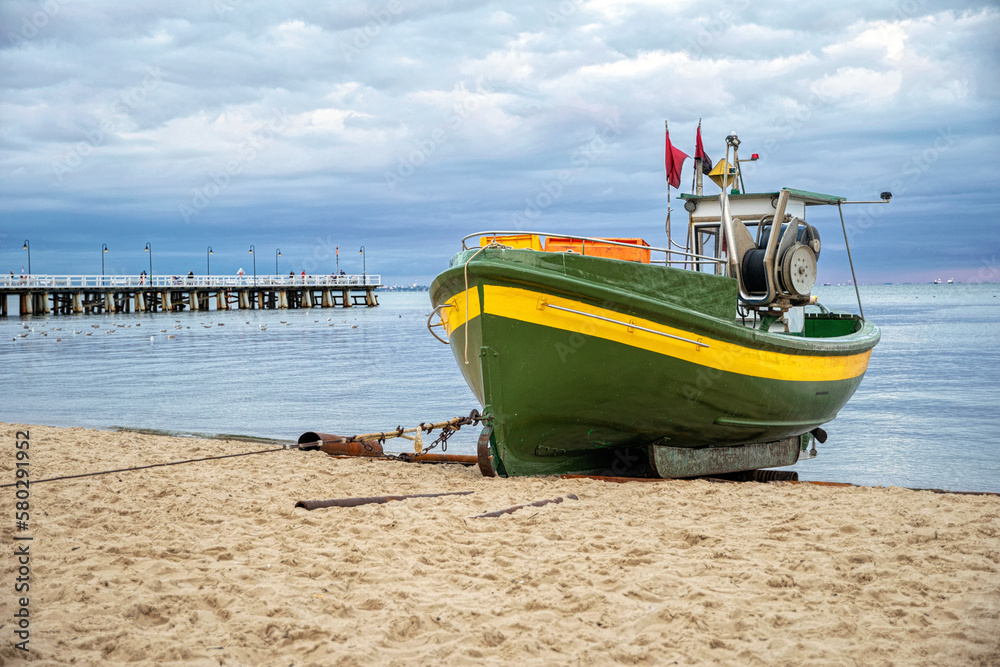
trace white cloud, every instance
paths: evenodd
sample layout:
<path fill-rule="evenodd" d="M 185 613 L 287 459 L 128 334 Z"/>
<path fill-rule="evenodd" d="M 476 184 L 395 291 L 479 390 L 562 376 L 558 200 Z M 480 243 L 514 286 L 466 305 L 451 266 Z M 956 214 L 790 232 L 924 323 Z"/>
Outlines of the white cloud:
<path fill-rule="evenodd" d="M 502 10 L 498 10 L 491 13 L 489 17 L 489 25 L 497 27 L 505 27 L 514 25 L 516 18 L 511 14 Z"/>
<path fill-rule="evenodd" d="M 301 20 L 289 20 L 278 25 L 273 29 L 272 34 L 276 45 L 287 48 L 302 48 L 314 42 L 314 40 L 322 35 L 322 29 L 314 25 L 308 25 Z"/>
<path fill-rule="evenodd" d="M 599 14 L 605 21 L 616 22 L 621 22 L 645 9 L 651 9 L 662 10 L 666 3 L 661 0 L 564 0 L 560 7 L 567 4 L 583 7 L 585 10 Z M 668 4 L 671 12 L 680 12 L 697 3 L 693 0 L 673 0 Z"/>
<path fill-rule="evenodd" d="M 863 104 L 880 105 L 893 100 L 899 91 L 903 75 L 897 70 L 883 72 L 857 67 L 838 68 L 834 74 L 823 76 L 810 89 L 828 100 L 853 100 Z"/>
<path fill-rule="evenodd" d="M 822 53 L 831 59 L 863 57 L 867 59 L 877 57 L 889 64 L 896 64 L 903 58 L 907 36 L 906 24 L 878 21 L 868 27 L 863 24 L 855 24 L 849 27 L 845 36 L 847 40 L 825 46 Z"/>
<path fill-rule="evenodd" d="M 611 62 L 587 66 L 580 69 L 579 74 L 583 76 L 593 76 L 609 78 L 634 77 L 647 76 L 658 71 L 670 68 L 679 68 L 688 62 L 688 58 L 684 54 L 677 52 L 654 51 L 656 52 L 641 52 L 634 58 L 624 58 Z"/>

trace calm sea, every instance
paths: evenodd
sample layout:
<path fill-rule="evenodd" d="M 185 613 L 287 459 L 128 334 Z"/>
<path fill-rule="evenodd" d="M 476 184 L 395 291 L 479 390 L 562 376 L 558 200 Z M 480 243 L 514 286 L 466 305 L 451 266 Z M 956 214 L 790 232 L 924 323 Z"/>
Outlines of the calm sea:
<path fill-rule="evenodd" d="M 64 426 L 125 427 L 203 434 L 235 434 L 293 440 L 306 431 L 354 434 L 447 419 L 480 407 L 460 376 L 450 349 L 431 338 L 425 327 L 429 304 L 427 293 L 381 293 L 379 308 L 30 317 L 0 319 L 0 377 L 4 386 L 0 421 Z M 1000 285 L 888 285 L 862 287 L 865 315 L 882 327 L 883 336 L 862 386 L 835 421 L 825 427 L 830 437 L 815 459 L 796 465 L 800 478 L 865 484 L 1000 492 L 1000 449 L 992 439 L 1000 430 L 1000 409 L 996 406 L 1000 348 Z M 857 310 L 853 287 L 822 287 L 820 301 L 831 307 Z M 474 453 L 477 432 L 468 427 L 451 439 L 449 453 Z M 409 450 L 406 441 L 389 440 L 387 450 Z"/>

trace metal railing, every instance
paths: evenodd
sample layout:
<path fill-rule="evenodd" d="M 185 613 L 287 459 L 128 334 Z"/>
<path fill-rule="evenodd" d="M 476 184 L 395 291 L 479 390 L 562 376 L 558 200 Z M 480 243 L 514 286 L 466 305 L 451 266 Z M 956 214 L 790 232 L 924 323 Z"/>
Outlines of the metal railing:
<path fill-rule="evenodd" d="M 466 241 L 472 238 L 529 235 L 547 238 L 569 239 L 581 241 L 581 254 L 586 254 L 586 243 L 591 242 L 601 245 L 612 245 L 653 252 L 661 252 L 665 254 L 664 260 L 652 260 L 653 263 L 665 263 L 669 266 L 689 264 L 695 261 L 705 263 L 723 264 L 725 260 L 681 250 L 676 250 L 647 245 L 643 246 L 632 243 L 611 240 L 603 238 L 557 233 L 559 234 L 533 231 L 498 231 L 479 232 L 467 235 L 461 239 L 463 250 L 469 250 Z M 681 256 L 681 259 L 670 259 L 671 255 Z"/>
<path fill-rule="evenodd" d="M 133 289 L 167 287 L 186 287 L 207 289 L 257 287 L 373 287 L 381 285 L 381 274 L 343 275 L 241 275 L 156 275 L 151 277 L 139 275 L 0 275 L 0 289 L 12 290 L 45 289 L 57 290 L 61 288 L 77 289 L 84 288 L 112 288 Z"/>

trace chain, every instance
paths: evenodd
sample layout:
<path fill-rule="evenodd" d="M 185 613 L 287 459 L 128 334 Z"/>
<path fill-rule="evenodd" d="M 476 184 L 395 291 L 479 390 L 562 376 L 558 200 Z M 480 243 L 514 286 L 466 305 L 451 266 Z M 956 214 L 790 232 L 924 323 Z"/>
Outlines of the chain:
<path fill-rule="evenodd" d="M 440 445 L 442 452 L 447 452 L 447 440 L 464 425 L 477 425 L 486 419 L 480 415 L 479 410 L 473 409 L 468 416 L 454 418 L 443 422 L 431 423 L 421 422 L 418 427 L 408 429 L 398 426 L 394 430 L 381 432 L 355 435 L 345 439 L 350 442 L 361 442 L 367 451 L 371 451 L 372 447 L 366 441 L 376 440 L 382 446 L 387 439 L 403 437 L 405 433 L 417 432 L 430 433 L 437 429 L 441 430 L 439 437 L 432 442 L 424 451 L 428 451 Z"/>
<path fill-rule="evenodd" d="M 447 452 L 447 442 L 449 438 L 460 430 L 461 426 L 466 425 L 478 425 L 482 420 L 480 413 L 474 408 L 468 416 L 453 419 L 443 426 L 439 435 L 429 446 L 424 449 L 424 452 L 428 452 L 436 447 L 440 445 L 442 453 Z M 422 422 L 420 429 L 430 433 L 433 429 L 425 426 Z"/>

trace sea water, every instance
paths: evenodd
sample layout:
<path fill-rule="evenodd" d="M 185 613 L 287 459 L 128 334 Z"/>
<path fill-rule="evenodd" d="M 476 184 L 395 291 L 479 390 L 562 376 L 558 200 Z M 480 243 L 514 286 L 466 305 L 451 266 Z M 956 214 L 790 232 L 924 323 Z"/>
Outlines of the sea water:
<path fill-rule="evenodd" d="M 425 325 L 430 308 L 426 292 L 382 292 L 378 308 L 111 314 L 80 316 L 14 316 L 0 321 L 0 378 L 3 382 L 0 421 L 61 426 L 122 427 L 202 434 L 234 434 L 295 441 L 305 430 L 353 435 L 463 416 L 480 406 L 463 380 L 452 352 L 429 334 Z M 882 342 L 875 348 L 865 380 L 837 419 L 825 426 L 830 440 L 818 446 L 819 457 L 795 465 L 801 479 L 958 490 L 1000 491 L 1000 449 L 993 439 L 1000 428 L 1000 410 L 996 405 L 1000 347 L 1000 285 L 888 285 L 861 287 L 865 316 L 882 327 Z M 819 287 L 819 300 L 830 307 L 858 312 L 853 287 Z M 478 428 L 465 427 L 448 442 L 449 453 L 474 454 Z M 386 450 L 409 451 L 409 441 L 388 440 Z"/>
<path fill-rule="evenodd" d="M 801 479 L 821 479 L 869 485 L 888 485 L 959 490 L 1000 491 L 1000 448 L 995 439 L 1000 429 L 1000 408 L 997 404 L 1000 369 L 1000 284 L 964 285 L 868 285 L 860 288 L 864 316 L 881 327 L 882 337 L 871 356 L 869 367 L 860 387 L 835 420 L 823 427 L 829 434 L 828 442 L 818 446 L 819 457 L 796 465 Z M 833 308 L 859 312 L 854 287 L 821 287 L 817 292 L 822 303 Z"/>

